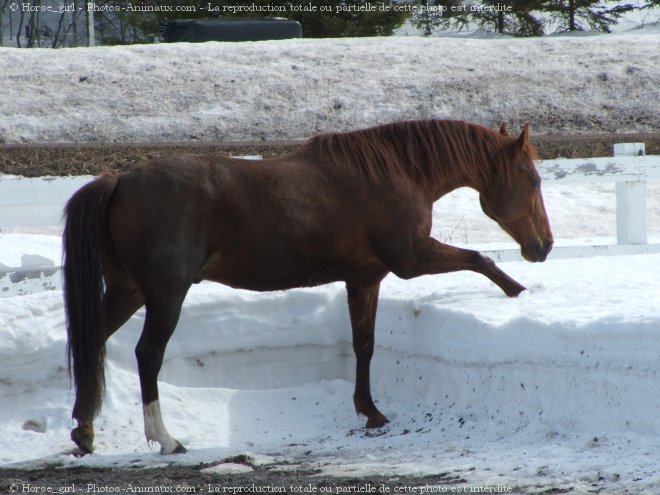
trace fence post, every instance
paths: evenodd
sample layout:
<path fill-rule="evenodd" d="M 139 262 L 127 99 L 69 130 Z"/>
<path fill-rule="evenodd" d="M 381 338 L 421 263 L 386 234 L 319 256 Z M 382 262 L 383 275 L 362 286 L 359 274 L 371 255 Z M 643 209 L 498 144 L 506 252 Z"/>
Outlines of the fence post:
<path fill-rule="evenodd" d="M 646 183 L 642 181 L 626 181 L 624 182 L 616 182 L 617 212 L 617 244 L 647 244 L 646 207 Z M 645 154 L 645 143 L 619 143 L 614 145 L 614 156 L 639 156 Z"/>
<path fill-rule="evenodd" d="M 96 47 L 95 32 L 95 23 L 94 25 L 95 19 L 94 10 L 96 7 L 95 3 L 91 2 L 87 2 L 87 24 L 88 46 L 91 47 Z"/>

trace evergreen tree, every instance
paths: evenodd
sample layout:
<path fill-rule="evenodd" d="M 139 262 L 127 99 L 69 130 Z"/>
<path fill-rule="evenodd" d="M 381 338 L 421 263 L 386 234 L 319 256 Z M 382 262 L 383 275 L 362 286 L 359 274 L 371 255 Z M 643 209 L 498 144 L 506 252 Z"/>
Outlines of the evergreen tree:
<path fill-rule="evenodd" d="M 640 10 L 644 10 L 648 9 L 659 8 L 660 6 L 660 0 L 647 0 L 647 2 L 643 5 L 637 8 Z M 656 20 L 656 24 L 658 22 L 657 18 Z"/>
<path fill-rule="evenodd" d="M 611 26 L 615 24 L 621 15 L 636 8 L 630 4 L 609 6 L 603 5 L 607 3 L 600 0 L 550 0 L 545 3 L 544 8 L 545 11 L 552 13 L 552 21 L 556 23 L 559 31 L 581 31 L 590 29 L 595 31 L 604 32 L 611 32 Z"/>
<path fill-rule="evenodd" d="M 449 16 L 445 15 L 442 25 L 446 28 L 460 29 L 468 25 L 476 25 L 483 30 L 516 36 L 536 36 L 543 35 L 547 27 L 551 26 L 558 31 L 572 31 L 590 29 L 603 32 L 610 32 L 612 27 L 625 12 L 629 12 L 635 8 L 632 4 L 614 4 L 601 0 L 509 0 L 504 2 L 500 0 L 463 1 L 463 10 Z M 660 6 L 660 0 L 648 0 L 646 7 Z"/>
<path fill-rule="evenodd" d="M 461 0 L 419 0 L 414 12 L 411 17 L 411 24 L 422 32 L 424 36 L 430 36 L 438 28 L 442 26 L 447 27 L 453 26 L 459 29 L 465 24 L 459 20 L 462 16 L 457 15 L 455 8 L 463 5 Z"/>
<path fill-rule="evenodd" d="M 466 6 L 466 15 L 483 29 L 503 34 L 518 36 L 539 36 L 545 33 L 543 22 L 538 15 L 538 11 L 543 8 L 544 0 L 510 0 L 506 2 L 495 0 L 482 0 L 481 2 L 473 3 Z"/>
<path fill-rule="evenodd" d="M 309 1 L 286 1 L 274 2 L 270 0 L 269 4 L 279 4 L 287 6 L 288 11 L 286 17 L 291 20 L 295 20 L 301 23 L 304 37 L 315 38 L 338 37 L 389 36 L 408 18 L 409 12 L 393 9 L 390 1 L 354 0 L 326 0 L 322 2 L 311 2 L 318 7 L 322 6 L 331 11 L 296 11 L 292 8 L 297 5 L 310 5 Z M 362 10 L 369 8 L 373 10 Z"/>

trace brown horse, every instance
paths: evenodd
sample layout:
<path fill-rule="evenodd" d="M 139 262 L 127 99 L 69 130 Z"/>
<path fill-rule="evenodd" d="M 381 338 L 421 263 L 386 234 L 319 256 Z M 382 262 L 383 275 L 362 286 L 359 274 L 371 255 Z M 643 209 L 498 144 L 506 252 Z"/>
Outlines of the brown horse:
<path fill-rule="evenodd" d="M 93 420 L 101 406 L 104 384 L 104 343 L 140 306 L 146 306 L 146 320 L 136 349 L 147 441 L 159 442 L 163 454 L 185 452 L 185 448 L 168 433 L 161 418 L 157 382 L 167 342 L 174 331 L 186 293 L 192 284 L 208 279 L 237 288 L 266 291 L 319 285 L 337 281 L 345 281 L 357 364 L 354 402 L 357 413 L 367 416 L 367 427 L 380 427 L 388 421 L 372 402 L 369 373 L 374 344 L 374 327 L 380 283 L 389 272 L 406 279 L 423 275 L 469 270 L 485 275 L 512 298 L 525 289 L 478 252 L 447 246 L 430 237 L 433 202 L 452 190 L 466 185 L 479 191 L 482 209 L 520 244 L 523 257 L 532 262 L 545 260 L 553 241 L 534 164 L 535 150 L 528 142 L 527 125 L 518 138 L 510 137 L 503 125 L 499 133 L 480 126 L 458 121 L 425 120 L 395 123 L 354 132 L 326 134 L 315 137 L 290 154 L 264 161 L 247 161 L 218 156 L 180 156 L 157 159 L 123 175 L 107 173 L 77 191 L 67 204 L 64 238 L 64 293 L 68 323 L 68 350 L 76 391 L 73 415 L 78 424 L 70 435 L 83 453 L 93 452 Z"/>

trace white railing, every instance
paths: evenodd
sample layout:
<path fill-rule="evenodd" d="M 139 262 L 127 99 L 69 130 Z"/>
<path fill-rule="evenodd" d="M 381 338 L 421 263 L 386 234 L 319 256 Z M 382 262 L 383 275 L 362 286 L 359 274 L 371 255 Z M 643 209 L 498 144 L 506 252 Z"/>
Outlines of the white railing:
<path fill-rule="evenodd" d="M 605 182 L 616 182 L 617 210 L 617 244 L 594 246 L 570 246 L 554 247 L 549 259 L 585 257 L 599 255 L 616 255 L 653 253 L 660 252 L 660 244 L 647 243 L 646 220 L 647 213 L 646 200 L 646 182 L 660 179 L 660 156 L 643 156 L 644 145 L 639 143 L 615 145 L 615 156 L 583 159 L 542 160 L 537 166 L 544 182 L 559 184 Z M 0 230 L 6 228 L 55 226 L 61 224 L 63 207 L 70 196 L 78 189 L 93 178 L 89 176 L 79 177 L 57 177 L 29 178 L 10 176 L 0 177 Z M 52 266 L 6 267 L 0 265 L 0 295 L 14 295 L 15 291 L 6 289 L 7 280 L 26 280 L 19 275 L 24 272 L 37 276 L 41 273 L 50 278 L 60 267 Z M 497 261 L 511 261 L 521 259 L 518 248 L 483 252 Z"/>
<path fill-rule="evenodd" d="M 22 227 L 44 227 L 61 225 L 64 205 L 75 191 L 94 178 L 90 176 L 48 177 L 28 178 L 18 176 L 0 176 L 0 229 Z"/>

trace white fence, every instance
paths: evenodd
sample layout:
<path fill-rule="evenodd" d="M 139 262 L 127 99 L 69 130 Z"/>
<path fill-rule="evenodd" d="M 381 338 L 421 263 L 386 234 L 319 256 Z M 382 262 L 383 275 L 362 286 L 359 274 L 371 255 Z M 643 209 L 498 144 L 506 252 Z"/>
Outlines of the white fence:
<path fill-rule="evenodd" d="M 549 259 L 583 257 L 599 255 L 616 255 L 660 252 L 660 244 L 648 244 L 646 228 L 646 181 L 660 180 L 660 156 L 643 156 L 644 145 L 639 143 L 615 145 L 615 156 L 598 158 L 545 160 L 540 162 L 538 169 L 544 181 L 560 184 L 599 182 L 615 182 L 617 200 L 617 245 L 554 247 Z M 5 228 L 55 226 L 61 223 L 63 206 L 73 193 L 93 177 L 60 177 L 28 178 L 11 176 L 0 178 L 0 230 Z M 15 286 L 6 287 L 12 283 L 31 284 L 35 286 L 53 287 L 51 281 L 44 282 L 41 278 L 52 277 L 59 267 L 51 266 L 8 267 L 0 266 L 0 295 L 14 295 L 17 291 Z M 519 249 L 483 251 L 497 261 L 510 261 L 520 259 Z M 35 291 L 27 286 L 19 289 L 18 293 Z"/>
<path fill-rule="evenodd" d="M 34 227 L 57 226 L 62 222 L 63 208 L 65 204 L 74 192 L 92 179 L 90 176 L 25 178 L 20 176 L 11 176 L 7 177 L 0 177 L 0 229 L 20 227 Z"/>

